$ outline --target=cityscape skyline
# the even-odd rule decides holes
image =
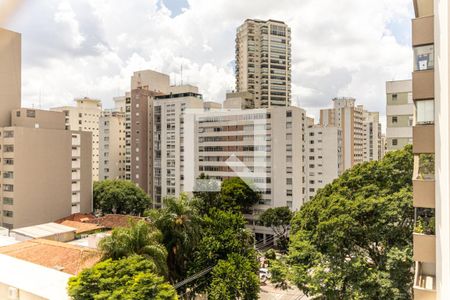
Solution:
[[[316,117],[319,109],[326,107],[330,99],[337,96],[352,96],[371,110],[384,112],[384,81],[409,78],[412,71],[410,41],[410,20],[412,16],[412,6],[409,1],[399,0],[388,4],[384,1],[363,6],[349,1],[350,10],[342,12],[342,8],[330,9],[336,5],[323,0],[317,4],[306,3],[298,8],[303,11],[296,17],[297,8],[291,12],[283,8],[289,3],[280,2],[275,8],[264,2],[254,8],[248,4],[234,4],[224,10],[221,22],[197,35],[202,25],[217,20],[211,16],[219,12],[208,10],[208,4],[201,1],[190,1],[187,9],[181,10],[175,4],[156,1],[147,3],[145,8],[140,1],[130,7],[122,7],[124,21],[119,29],[113,22],[111,16],[116,16],[122,4],[115,5],[114,11],[101,3],[95,6],[82,2],[63,1],[58,5],[45,5],[23,4],[14,16],[14,21],[1,25],[12,30],[22,32],[24,43],[24,72],[23,93],[24,105],[45,108],[70,104],[73,98],[85,96],[101,99],[106,107],[112,107],[112,98],[125,92],[129,77],[133,71],[144,69],[154,69],[170,75],[179,83],[182,64],[184,82],[198,86],[205,99],[222,102],[225,97],[225,91],[235,89],[233,71],[235,29],[247,18],[280,19],[292,27],[292,103],[303,108]],[[316,38],[315,29],[332,28],[325,32],[329,37],[326,44]],[[41,11],[42,20],[35,26],[31,26],[30,12]],[[158,25],[133,30],[130,26],[146,20]],[[322,9],[321,20],[297,19],[306,15],[315,15]],[[52,23],[61,31],[56,36],[46,29]],[[362,20],[370,15],[373,21],[362,25]],[[136,9],[135,21],[127,17]],[[70,42],[64,33],[68,33],[75,38]],[[164,36],[158,34],[159,30],[169,33]],[[367,82],[368,74],[376,79]],[[180,13],[174,17],[169,9]],[[233,17],[227,17],[227,12],[233,12]],[[330,47],[334,56],[328,55]],[[326,18],[331,10],[334,15]],[[193,16],[198,20],[192,23]],[[374,67],[380,70],[374,73]]]

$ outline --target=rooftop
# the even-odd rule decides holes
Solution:
[[[76,231],[76,229],[74,228],[55,223],[48,223],[44,224],[14,229],[10,233],[15,233],[24,236],[32,238],[43,238],[59,234],[67,233]]]
[[[65,220],[60,223],[60,224],[66,226],[71,227],[76,229],[76,234],[86,233],[101,229],[105,228],[104,227],[96,224],[91,223],[83,222],[69,220]]]
[[[30,293],[44,299],[55,300],[60,300],[69,299],[66,288],[68,280],[71,276],[62,272],[44,267],[5,255],[0,254],[0,265],[2,266],[0,269],[0,282],[8,286],[15,287],[19,289]]]
[[[0,247],[0,253],[49,268],[55,269],[70,274],[75,275],[84,269],[91,267],[100,260],[101,254],[97,251],[92,249],[59,242],[41,239],[34,239],[7,246]]]

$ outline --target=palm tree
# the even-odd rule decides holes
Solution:
[[[143,220],[136,221],[130,220],[130,226],[126,228],[115,228],[110,236],[103,238],[99,243],[99,248],[102,253],[102,260],[111,259],[116,260],[133,255],[140,255],[153,261],[156,267],[161,275],[167,276],[168,270],[166,261],[167,257],[167,252],[165,248],[161,243],[162,237],[161,232],[155,228],[150,224]]]
[[[164,199],[164,205],[163,209],[150,211],[149,215],[155,225],[162,233],[164,237],[163,242],[166,247],[168,254],[167,263],[169,267],[169,278],[173,283],[185,277],[187,272],[187,264],[190,260],[192,254],[199,239],[199,225],[200,219],[197,211],[190,200],[185,194],[181,194],[179,198],[171,197]]]

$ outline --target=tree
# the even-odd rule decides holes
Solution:
[[[190,199],[183,193],[178,199],[171,197],[164,199],[164,205],[162,209],[149,211],[148,214],[157,228],[163,233],[163,241],[168,253],[167,263],[169,268],[169,276],[170,280],[175,282],[181,280],[186,277],[188,267],[189,263],[192,258],[192,254],[200,238],[200,219],[197,210],[192,204]]]
[[[196,182],[193,203],[200,215],[204,215],[208,213],[211,208],[216,208],[221,207],[220,202],[220,190],[221,188],[219,183],[203,173],[201,173]]]
[[[148,259],[152,260],[157,268],[157,273],[161,275],[167,275],[167,265],[166,260],[167,256],[167,252],[165,248],[161,243],[162,236],[160,232],[145,221],[143,220],[137,221],[130,220],[130,227],[126,228],[117,228],[113,229],[112,234],[102,239],[99,243],[99,248],[101,251],[104,259],[111,259],[115,260],[134,255],[140,255]]]
[[[177,299],[177,294],[175,290],[169,283],[165,282],[164,278],[155,274],[156,267],[152,261],[140,256],[131,256],[126,258],[114,261],[110,259],[99,263],[92,267],[84,270],[77,276],[69,279],[68,288],[69,295],[75,300],[98,300],[102,299],[121,300],[144,300],[148,299],[169,300],[173,300]]]
[[[202,235],[196,250],[192,258],[192,265],[190,269],[191,274],[199,272],[209,267],[216,266],[220,260],[227,260],[230,254],[236,254],[246,258],[250,261],[257,262],[256,252],[253,246],[254,242],[253,234],[245,228],[246,221],[241,213],[211,209],[209,215],[204,216],[202,222]],[[204,291],[211,283],[211,276],[209,275],[200,278],[197,282],[198,288],[194,289],[197,291]]]
[[[106,214],[110,213],[119,214],[142,215],[146,209],[150,209],[151,201],[147,194],[140,188],[130,181],[120,180],[106,180],[94,183],[93,192],[94,208],[99,210],[103,213]]]
[[[265,211],[260,215],[259,219],[262,224],[267,227],[271,228],[278,238],[277,243],[281,250],[287,250],[288,244],[288,236],[287,238],[289,227],[290,227],[290,223],[293,217],[293,212],[287,207],[277,207],[275,208],[270,208]]]
[[[403,150],[388,153],[382,161],[360,164],[347,171],[340,177],[319,191],[314,198],[303,206],[293,219],[290,238],[289,261],[292,281],[309,296],[313,296],[322,299],[410,299],[413,275],[411,271],[412,263],[411,251],[413,223],[413,215],[411,186],[413,163],[411,146]]]
[[[235,253],[231,253],[226,260],[220,260],[212,271],[212,281],[209,290],[209,299],[216,300],[233,300],[238,299],[249,300],[258,299],[259,287],[259,279],[257,275],[258,265],[256,260],[251,260],[244,256]]]
[[[220,193],[219,195],[220,199],[220,209],[225,210],[233,210],[237,211],[248,212],[251,206],[258,203],[261,197],[252,184],[246,182],[238,177],[235,177],[224,180],[222,183]]]

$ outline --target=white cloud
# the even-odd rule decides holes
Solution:
[[[335,96],[354,96],[361,103],[384,114],[384,85],[387,80],[409,78],[411,70],[411,51],[408,45],[401,44],[395,37],[398,32],[392,32],[390,24],[412,18],[411,0],[304,0],[300,1],[284,0],[253,0],[241,1],[219,0],[188,0],[189,7],[174,18],[169,9],[156,0],[135,0],[131,1],[111,0],[73,0],[69,1],[41,0],[38,5],[26,3],[9,28],[23,32],[24,61],[23,90],[24,105],[36,104],[40,94],[44,107],[70,103],[73,97],[86,95],[101,98],[109,107],[112,97],[127,90],[132,72],[141,69],[150,68],[171,74],[173,82],[181,82],[179,66],[183,65],[183,81],[198,85],[207,100],[223,100],[226,91],[235,87],[233,70],[235,30],[246,18],[277,19],[286,21],[292,28],[292,61],[293,101],[314,111],[318,108],[330,105],[330,99]],[[36,27],[36,17],[40,25]]]

